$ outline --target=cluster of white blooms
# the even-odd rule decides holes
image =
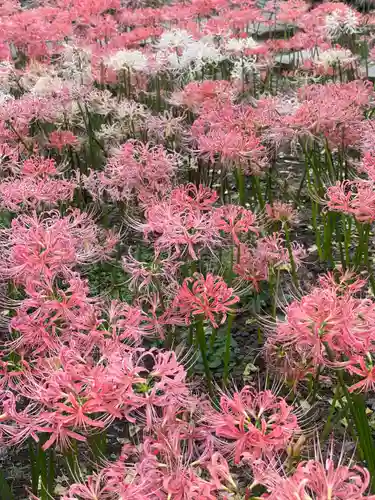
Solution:
[[[6,102],[6,101],[13,100],[14,98],[13,96],[7,93],[0,90],[0,105]]]
[[[174,72],[195,71],[199,71],[207,64],[214,64],[219,62],[225,58],[212,36],[204,36],[197,40],[188,32],[184,30],[175,30],[167,31],[163,33],[158,41],[155,45],[156,53],[156,68],[167,70]]]
[[[179,29],[172,30],[163,32],[159,39],[155,45],[156,49],[161,51],[175,48],[182,48],[186,47],[193,42],[192,36],[188,31]]]
[[[314,57],[313,61],[315,65],[323,67],[324,69],[328,69],[330,67],[339,66],[344,67],[354,62],[356,58],[352,52],[347,49],[326,49],[328,50],[321,51]]]
[[[324,28],[326,35],[332,39],[337,38],[344,34],[352,34],[358,32],[359,21],[359,17],[357,13],[352,9],[348,8],[344,12],[337,10],[326,16]]]
[[[60,92],[67,87],[67,82],[56,76],[45,75],[39,77],[32,88],[30,90],[31,93],[37,96],[42,97],[46,97]]]
[[[231,73],[231,78],[234,80],[243,80],[246,76],[253,75],[259,73],[259,70],[257,66],[257,60],[256,56],[250,56],[244,57],[235,61]]]
[[[300,103],[296,94],[289,94],[283,95],[278,96],[275,102],[275,108],[278,114],[284,116],[291,115],[298,110]]]
[[[132,71],[141,72],[145,72],[149,65],[148,58],[144,53],[139,50],[128,50],[124,49],[126,50],[121,50],[115,53],[106,59],[105,64],[110,68],[116,71],[120,71],[126,69]]]
[[[100,130],[96,134],[97,138],[105,142],[116,143],[120,143],[124,138],[126,132],[122,124],[118,122],[115,122],[111,124],[102,124]]]
[[[226,59],[231,59],[235,64],[231,75],[236,79],[242,79],[244,74],[255,73],[256,56],[243,56],[245,49],[256,49],[259,45],[252,37],[240,38],[231,38],[230,34],[222,38],[221,42],[213,36],[207,35],[197,39],[189,31],[181,29],[174,29],[164,31],[153,46],[153,51],[146,54],[140,50],[120,50],[106,59],[105,64],[116,71],[127,69],[136,72],[156,73],[166,71],[182,75],[188,75],[201,70],[207,65],[214,65]]]
[[[256,41],[250,36],[246,38],[230,38],[225,40],[224,43],[224,47],[223,45],[224,51],[237,53],[242,52],[247,49],[254,49],[260,46],[259,45]]]
[[[68,43],[64,45],[64,49],[61,55],[62,73],[63,78],[70,80],[76,84],[80,84],[83,85],[92,83],[92,69],[91,65],[92,53],[90,48],[79,47]]]

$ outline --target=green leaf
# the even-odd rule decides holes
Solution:
[[[10,487],[8,483],[5,478],[4,474],[1,470],[0,473],[0,498],[3,500],[14,500],[14,496]]]

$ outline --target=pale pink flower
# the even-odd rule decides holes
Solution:
[[[375,157],[373,152],[366,152],[363,157],[362,162],[360,166],[360,171],[365,172],[371,181],[375,182]]]
[[[292,407],[288,405],[284,399],[274,394],[269,390],[258,392],[246,385],[240,392],[235,392],[232,396],[222,395],[220,399],[220,409],[207,412],[207,423],[218,438],[225,438],[220,444],[225,452],[234,454],[235,463],[239,463],[242,458],[249,458],[253,460],[261,458],[270,458],[278,452],[285,450],[292,437],[301,430]]]
[[[153,290],[157,292],[161,285],[176,284],[176,274],[179,268],[183,264],[173,255],[163,258],[160,256],[155,256],[151,262],[143,261],[145,262],[139,261],[129,252],[128,256],[123,257],[122,264],[124,271],[130,274],[129,283],[129,288],[147,294]]]
[[[235,256],[235,263],[233,267],[234,272],[243,279],[250,282],[256,291],[260,291],[260,282],[268,280],[269,274],[269,264],[266,255],[262,252],[257,251],[257,248],[250,248],[242,243],[237,249],[237,252]]]
[[[319,452],[317,458],[301,462],[297,465],[296,469],[290,476],[280,475],[271,469],[268,475],[266,467],[263,473],[263,478],[259,481],[266,486],[269,492],[260,497],[269,500],[289,500],[293,498],[300,500],[311,498],[322,500],[328,499],[347,500],[358,500],[367,498],[374,500],[375,495],[366,495],[370,484],[370,475],[367,469],[361,467],[355,464],[346,466],[341,463],[341,456],[340,462],[336,465],[332,457],[332,451],[329,457],[324,460]]]
[[[203,248],[211,248],[220,243],[220,235],[215,223],[214,213],[211,207],[217,198],[216,192],[207,188],[192,189],[192,185],[177,188],[172,191],[168,200],[155,203],[146,209],[146,223],[135,226],[144,232],[146,239],[150,233],[155,236],[154,244],[156,253],[166,250],[167,251],[174,250],[177,256],[187,251],[193,260],[198,260],[198,252]]]
[[[57,204],[62,201],[72,200],[77,183],[74,180],[59,178],[60,172],[57,170],[55,161],[52,159],[37,157],[31,157],[23,162],[18,175],[12,175],[0,182],[0,204],[5,208],[16,212],[26,208],[33,209],[43,207],[49,207]]]
[[[286,222],[290,224],[295,223],[297,219],[297,215],[296,211],[290,203],[285,203],[280,201],[276,201],[271,204],[273,205],[267,204],[266,207],[266,213],[269,219],[276,221]]]
[[[251,211],[237,205],[225,205],[220,207],[215,211],[215,215],[217,228],[231,236],[233,241],[236,245],[240,245],[239,234],[246,234],[251,231],[256,234],[258,234],[256,227],[256,217]]]
[[[255,253],[261,260],[265,259],[270,267],[276,268],[290,264],[290,259],[287,247],[286,246],[285,241],[281,233],[275,232],[268,236],[266,236],[257,240]],[[294,262],[297,268],[301,265],[302,260],[306,254],[305,250],[302,245],[297,242],[292,242],[291,244]]]
[[[171,181],[177,167],[177,160],[176,155],[170,154],[161,146],[153,146],[132,140],[129,140],[111,156],[103,172],[91,172],[89,176],[83,178],[85,186],[95,196],[101,197],[105,191],[113,201],[125,201],[131,199],[134,194],[146,205],[153,200],[161,199],[171,189]]]

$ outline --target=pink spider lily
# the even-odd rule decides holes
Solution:
[[[47,212],[43,216],[31,215],[21,215],[12,221],[12,228],[2,230],[0,245],[3,250],[4,264],[0,270],[3,275],[12,278],[17,282],[24,283],[33,278],[38,280],[42,277],[49,279],[58,275],[69,276],[76,264],[93,263],[107,258],[112,251],[117,240],[114,234],[104,231],[97,226],[89,213],[72,210],[64,218],[56,211]]]
[[[375,499],[375,495],[366,495],[370,482],[370,477],[369,472],[365,469],[356,465],[350,466],[345,466],[340,464],[336,466],[332,459],[328,458],[324,462],[320,459],[307,461],[299,463],[294,473],[288,477],[277,477],[273,475],[271,480],[264,480],[269,492],[260,497],[269,500],[289,500],[294,497],[299,500],[303,500],[307,498],[316,499],[359,500],[363,498]]]
[[[205,278],[202,274],[195,273],[193,277],[185,279],[172,304],[171,316],[172,320],[180,318],[184,320],[188,325],[192,319],[201,316],[206,320],[210,321],[215,328],[218,328],[218,322],[223,325],[228,314],[232,310],[231,306],[239,302],[239,297],[234,294],[233,289],[228,287],[222,278],[208,273]]]
[[[136,225],[144,234],[146,238],[153,233],[155,239],[154,244],[156,253],[173,250],[177,257],[186,251],[193,260],[197,260],[199,251],[203,248],[211,249],[220,243],[219,231],[215,224],[215,220],[212,205],[217,198],[216,192],[207,188],[201,188],[194,190],[189,185],[183,188],[177,188],[171,192],[169,200],[155,203],[146,210],[146,223]]]
[[[366,356],[373,341],[372,318],[375,312],[375,305],[371,300],[354,297],[354,293],[364,285],[363,280],[343,288],[343,283],[332,283],[332,275],[321,281],[321,286],[314,289],[300,300],[293,301],[287,308],[285,321],[277,324],[275,332],[269,335],[265,346],[267,353],[275,360],[279,355],[281,364],[285,368],[287,359],[289,365],[304,366],[307,374],[310,370],[315,370],[317,366],[336,367],[349,367],[357,357]]]
[[[361,380],[349,387],[349,391],[352,392],[358,391],[359,392],[366,392],[374,390],[375,386],[375,369],[371,356],[367,354],[367,358],[361,357],[351,360],[351,364],[345,369],[350,373],[361,377]]]
[[[235,392],[232,396],[222,395],[220,399],[220,410],[211,410],[207,416],[207,423],[218,438],[223,438],[222,447],[226,452],[233,452],[235,463],[239,463],[241,459],[248,457],[252,459],[269,458],[276,453],[284,450],[291,439],[300,429],[296,416],[292,407],[288,405],[284,399],[275,395],[269,390],[257,392],[246,385],[240,392]]]
[[[266,213],[269,219],[274,221],[278,221],[287,222],[288,224],[292,224],[296,222],[297,215],[291,204],[285,203],[278,201],[276,201],[271,204],[273,205],[267,204],[266,207]]]
[[[236,245],[240,245],[239,234],[247,234],[248,232],[252,232],[258,235],[258,232],[255,225],[256,223],[256,217],[251,211],[236,205],[225,205],[217,209],[214,216],[217,217],[217,228],[231,236],[233,241]]]
[[[113,201],[125,201],[130,199],[135,193],[147,207],[149,201],[161,199],[170,190],[172,178],[177,166],[177,159],[174,155],[170,154],[161,146],[153,146],[130,140],[121,146],[110,158],[103,172],[99,173],[93,172],[84,179],[84,183],[94,196],[101,198],[105,191]]]
[[[350,215],[353,215],[358,222],[363,223],[372,223],[375,219],[375,187],[373,182],[360,179],[356,179],[355,181],[349,181],[337,182],[335,186],[332,186],[327,189],[327,205],[330,210],[337,211]]]

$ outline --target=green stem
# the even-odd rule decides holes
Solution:
[[[370,237],[371,233],[371,226],[370,224],[366,224],[365,230],[364,245],[364,263],[367,269],[367,272],[369,276],[369,279],[372,293],[375,295],[375,282],[373,274],[372,267],[369,256]]]
[[[210,352],[211,352],[213,348],[217,337],[218,329],[219,328],[213,328],[211,333],[210,340]]]
[[[73,440],[70,444],[70,447],[65,450],[64,451],[64,455],[68,471],[71,478],[75,481],[79,476],[78,453],[77,443]]]
[[[254,176],[253,179],[254,184],[256,193],[257,195],[259,205],[262,211],[265,207],[265,204],[263,196],[261,190],[260,181],[258,176]]]
[[[95,463],[98,463],[106,457],[107,438],[107,434],[105,428],[102,432],[91,435],[88,440]]]
[[[336,386],[332,402],[330,408],[328,417],[323,429],[321,436],[321,443],[325,443],[324,442],[327,438],[331,430],[332,424],[332,420],[335,410],[337,401],[339,400],[341,388],[339,382]]]
[[[276,272],[276,278],[275,285],[273,288],[273,294],[272,311],[272,315],[276,320],[277,306],[278,292],[279,288],[280,278],[280,272],[279,268]]]
[[[228,316],[227,332],[224,359],[223,385],[227,385],[228,378],[229,374],[230,352],[231,348],[232,336],[231,331],[233,322],[235,315],[235,313],[231,312]]]
[[[237,187],[239,195],[239,200],[241,205],[244,206],[246,205],[246,198],[245,181],[245,177],[241,167],[238,167],[236,173],[237,183]]]
[[[286,244],[288,250],[291,267],[291,269],[292,279],[295,286],[298,287],[298,279],[297,275],[295,262],[294,260],[292,248],[291,244],[289,228],[287,223],[284,223],[284,228]]]
[[[342,213],[342,219],[344,226],[344,240],[345,250],[346,268],[350,267],[350,254],[351,232],[351,218],[346,216]]]
[[[198,320],[196,322],[196,332],[197,342],[201,353],[208,389],[209,393],[211,397],[213,396],[212,381],[212,377],[211,372],[209,366],[207,355],[207,349],[203,317],[198,317]]]

